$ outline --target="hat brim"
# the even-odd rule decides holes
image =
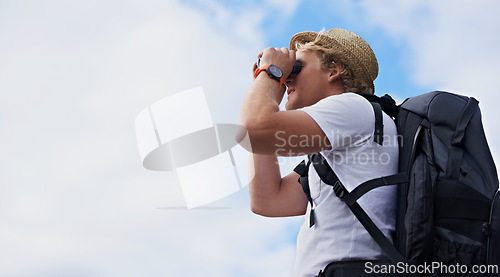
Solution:
[[[318,32],[310,31],[305,31],[295,34],[290,40],[289,49],[292,50],[296,51],[296,44],[299,43],[303,44],[314,41],[318,38],[319,33]],[[327,36],[323,35],[322,34],[319,38],[318,42],[321,44],[331,45],[342,46],[339,44],[333,39]]]

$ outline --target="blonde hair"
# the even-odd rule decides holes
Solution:
[[[374,94],[374,84],[359,77],[360,76],[355,76],[354,71],[349,65],[349,61],[340,50],[328,47],[322,45],[320,39],[323,32],[320,32],[313,41],[305,42],[295,41],[294,47],[296,50],[309,51],[313,51],[319,57],[322,69],[328,70],[332,68],[335,64],[340,63],[342,66],[342,70],[340,73],[340,80],[342,81],[345,92],[355,92],[367,94]]]

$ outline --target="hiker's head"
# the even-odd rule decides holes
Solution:
[[[342,70],[342,65],[339,63],[334,64],[328,69],[324,69],[321,61],[318,55],[313,51],[309,51],[297,51],[295,55],[297,61],[299,61],[302,67],[300,71],[296,76],[287,78],[285,82],[288,95],[285,107],[288,110],[292,110],[297,109],[315,104],[322,99],[335,94],[339,94],[344,92],[343,86],[340,80],[340,73]]]
[[[373,82],[376,78],[378,74],[378,63],[374,53],[368,43],[356,34],[346,30],[336,28],[323,32],[315,32],[309,31],[298,33],[291,38],[289,49],[297,51],[311,51],[315,53],[321,61],[321,65],[324,70],[329,70],[336,67],[340,64],[341,66],[340,78],[345,92],[357,92],[369,94],[374,94],[374,88]]]

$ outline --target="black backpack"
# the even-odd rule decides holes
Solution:
[[[456,265],[452,272],[442,272],[451,268],[435,268],[430,272],[429,267],[413,272],[425,276],[469,276],[476,265],[474,272],[491,273],[471,276],[499,276],[500,254],[500,197],[498,193],[499,186],[496,168],[485,137],[477,99],[440,91],[435,91],[407,99],[398,107],[389,95],[380,98],[373,95],[362,95],[374,106],[375,120],[375,129],[374,140],[381,144],[383,139],[382,110],[395,119],[398,130],[400,153],[398,174],[375,179],[365,182],[350,192],[345,189],[322,155],[318,153],[309,156],[309,163],[302,162],[295,170],[301,175],[299,181],[310,202],[307,174],[309,165],[312,164],[323,182],[332,186],[335,193],[351,210],[390,259],[394,265],[398,264],[402,267],[440,263],[444,265]],[[367,192],[375,188],[388,185],[398,185],[396,232],[392,245],[358,204],[357,200]],[[311,225],[314,225],[314,211],[311,211]]]

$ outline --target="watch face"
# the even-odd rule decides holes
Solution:
[[[279,67],[275,66],[276,65],[271,64],[268,68],[272,75],[273,75],[278,78],[281,78],[282,76],[282,72]]]

